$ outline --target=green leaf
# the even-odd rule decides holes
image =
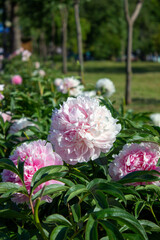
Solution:
[[[24,160],[22,163],[22,161],[18,161],[18,169],[19,173],[21,176],[22,181],[24,182],[24,162],[25,164]]]
[[[4,193],[1,195],[1,198],[5,198],[11,195],[16,192],[19,192],[24,194],[28,194],[28,193],[25,187],[21,186],[18,185],[10,182],[1,182],[0,185],[0,193]]]
[[[72,225],[66,218],[59,214],[51,214],[53,215],[48,216],[44,222],[50,224],[55,224],[55,223],[59,225],[63,225],[69,227],[73,226]]]
[[[50,166],[44,167],[38,170],[33,176],[31,184],[31,188],[30,192],[33,193],[34,190],[41,184],[50,180],[58,180],[56,179],[60,180],[59,178],[63,177],[67,174],[66,173],[65,171],[69,169],[68,168],[64,166],[58,165],[57,166],[53,165],[54,166]]]
[[[26,220],[26,214],[22,213],[24,212],[18,212],[13,210],[7,209],[3,209],[5,210],[0,210],[0,217],[3,218],[11,219],[14,218],[18,219],[22,219]]]
[[[45,182],[52,180],[59,180],[60,182],[60,178],[66,175],[66,173],[62,172],[58,173],[49,174],[45,176],[38,181],[37,181],[33,187],[32,189],[31,187],[31,192],[32,194],[34,190],[40,185]]]
[[[130,233],[123,233],[123,236],[125,240],[141,240],[141,238],[138,234]]]
[[[68,187],[61,184],[49,184],[51,185],[46,185],[43,192],[42,196],[51,195],[54,193],[63,191],[67,191],[68,189]],[[40,190],[33,195],[32,200],[35,200],[37,197],[41,196],[42,189]]]
[[[86,185],[79,184],[77,185],[76,185],[70,188],[67,192],[65,196],[65,202],[68,202],[69,201],[76,196],[82,193],[88,192],[87,191],[87,190],[85,186]]]
[[[93,215],[90,215],[86,225],[85,236],[85,240],[90,240],[95,239],[93,240],[98,240],[98,229],[97,231],[98,222],[91,216]]]
[[[80,204],[76,203],[77,204],[73,204],[71,207],[73,218],[75,222],[79,222],[79,221],[81,217],[81,211]]]
[[[115,226],[111,223],[108,221],[100,220],[98,221],[106,231],[107,234],[109,238],[109,240],[124,240],[123,236],[122,235],[116,227],[117,226]]]
[[[160,177],[157,176],[158,175],[160,176],[160,173],[158,171],[152,170],[150,171],[135,171],[126,175],[126,176],[119,180],[118,183],[124,184],[125,183],[142,182],[145,182],[160,181]]]
[[[113,219],[117,221],[119,221],[125,224],[133,231],[139,234],[144,240],[148,240],[146,233],[143,228],[138,221],[134,216],[130,214],[126,211],[122,209],[116,208],[110,208],[108,209],[104,209],[100,211],[92,213],[93,218],[97,220],[104,220],[105,218],[109,219]]]
[[[50,236],[50,240],[66,240],[66,238],[68,227],[61,225],[56,227],[55,227]]]
[[[97,191],[93,191],[92,193],[95,200],[96,200],[97,206],[103,209],[108,208],[107,198],[103,192],[99,190],[95,190]]]
[[[104,192],[114,196],[117,197],[118,197],[126,203],[126,200],[122,192],[116,187],[114,187],[114,185],[107,182],[107,180],[103,179],[95,179],[91,181],[86,187],[88,190],[92,192],[96,190],[100,190]]]
[[[17,240],[30,240],[30,236],[29,232],[25,229],[20,227],[19,225],[18,227]]]
[[[9,170],[17,174],[18,176],[19,174],[19,173],[14,163],[12,163],[14,162],[9,159],[3,158],[1,159],[0,160],[0,168]]]
[[[145,206],[145,205],[144,201],[140,200],[141,201],[137,201],[135,205],[135,217],[138,218],[140,213],[143,209]]]
[[[139,220],[140,223],[144,228],[146,232],[160,232],[160,226],[159,226],[153,222],[152,222],[148,220]]]
[[[31,183],[31,187],[33,187],[36,183],[37,182],[49,174],[57,173],[58,172],[67,171],[68,169],[68,168],[62,165],[53,165],[51,166],[47,166],[40,169],[35,173],[32,179]]]

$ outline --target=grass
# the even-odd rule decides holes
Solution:
[[[126,106],[126,109],[132,109],[136,112],[160,112],[160,63],[148,62],[133,62],[132,65],[133,74],[131,87],[131,91],[132,103],[128,106]],[[84,63],[85,72],[84,75],[85,87],[88,89],[94,89],[95,84],[98,79],[103,78],[107,78],[111,79],[114,83],[116,88],[116,93],[111,97],[111,101],[115,102],[114,104],[117,109],[124,100],[125,84],[125,62],[97,61],[89,61]],[[77,70],[78,68],[75,63],[68,63],[68,74],[69,76],[73,75],[77,76]]]

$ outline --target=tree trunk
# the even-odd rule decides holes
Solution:
[[[67,25],[68,15],[68,11],[66,5],[64,5],[61,9],[62,25],[62,71],[65,75],[67,72]]]
[[[124,4],[125,16],[127,23],[128,28],[127,31],[127,49],[126,66],[126,79],[125,96],[125,100],[127,105],[131,103],[131,90],[132,72],[131,60],[132,52],[132,48],[133,30],[133,25],[135,21],[138,16],[141,9],[142,8],[143,0],[138,0],[136,6],[136,7],[131,17],[130,18],[128,4],[128,0],[124,0]]]
[[[131,63],[132,53],[132,45],[133,31],[133,27],[132,23],[128,23],[128,28],[127,45],[127,50],[126,67],[126,79],[125,100],[126,104],[130,104],[131,102],[131,87],[132,71]]]
[[[16,2],[15,4],[14,0],[12,3],[11,1],[11,15],[12,27],[11,31],[12,37],[11,35],[12,40],[11,44],[12,44],[11,48],[13,53],[16,50],[21,48],[21,33],[19,23],[19,18],[17,13],[18,11],[18,6]]]
[[[79,75],[80,73],[82,84],[84,80],[83,77],[84,79],[83,73],[84,75],[83,70],[84,72],[83,63],[83,55],[82,42],[82,38],[81,27],[80,23],[79,10],[79,0],[75,0],[74,3],[75,20],[76,24],[77,38],[78,52],[79,62],[80,64]]]
[[[45,35],[43,31],[40,33],[40,54],[44,61],[45,59],[46,61],[47,55],[47,47],[46,46]]]

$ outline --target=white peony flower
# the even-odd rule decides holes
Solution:
[[[0,84],[0,91],[3,91],[4,89],[5,84],[4,86],[4,84]]]
[[[159,126],[160,128],[160,113],[153,113],[155,114],[151,114],[150,117],[153,122],[153,123],[155,126]]]
[[[96,89],[102,91],[102,95],[103,94],[108,97],[110,97],[115,91],[115,87],[113,83],[110,79],[105,78],[103,79],[99,79],[96,84]]]

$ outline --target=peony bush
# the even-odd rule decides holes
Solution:
[[[80,81],[74,77],[61,77],[60,73],[35,60],[31,54],[23,49],[18,49],[9,59],[5,67],[3,76],[0,80],[0,93],[4,96],[0,103],[0,239],[29,239],[91,240],[124,239],[151,240],[158,239],[160,230],[159,201],[160,163],[160,148],[159,144],[160,130],[158,122],[158,116],[153,116],[149,113],[136,113],[124,110],[122,105],[119,112],[109,99],[115,90],[114,83],[105,78],[98,81],[94,89],[90,91],[83,86]],[[18,87],[17,83],[11,84],[11,76],[21,76],[22,80]]]

